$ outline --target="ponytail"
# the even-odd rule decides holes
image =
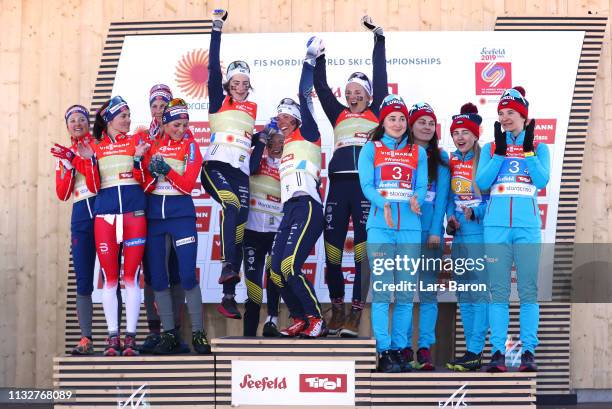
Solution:
[[[102,114],[109,104],[111,100],[107,100],[97,111],[95,116],[95,120],[93,126],[93,131],[92,133],[95,139],[99,141],[102,139],[102,134],[107,128],[107,123],[103,120]]]

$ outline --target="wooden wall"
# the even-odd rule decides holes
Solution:
[[[0,386],[51,386],[52,357],[62,351],[66,280],[68,262],[70,205],[57,201],[54,191],[54,162],[48,152],[53,141],[67,141],[62,112],[73,102],[89,105],[104,41],[110,21],[207,18],[215,7],[230,8],[230,19],[225,32],[352,31],[359,30],[359,18],[367,12],[388,31],[429,30],[492,30],[497,16],[582,16],[590,14],[609,16],[612,0],[342,0],[236,0],[226,1],[178,0],[0,0],[0,112],[0,162],[5,169],[0,184],[0,337]],[[612,242],[612,145],[608,142],[612,127],[612,65],[610,50],[610,32],[608,27],[596,86],[581,187],[577,241]],[[573,388],[612,388],[612,324],[612,305],[579,305],[573,307]],[[223,321],[211,323],[220,336],[225,332],[239,333],[240,325]]]

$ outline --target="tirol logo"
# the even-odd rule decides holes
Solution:
[[[331,393],[343,393],[347,392],[347,374],[299,374],[299,392],[304,393],[318,393],[322,392]]]
[[[475,73],[476,95],[502,95],[505,89],[511,88],[512,84],[511,67],[511,62],[504,62],[492,61],[490,62],[475,62]]]
[[[260,379],[254,379],[251,374],[246,374],[243,379],[239,386],[242,389],[253,389],[261,391],[269,390],[274,389],[287,389],[287,381],[285,377],[280,378],[278,377],[272,378],[264,377]]]
[[[180,90],[190,98],[199,99],[203,99],[208,97],[208,90],[207,86],[208,76],[209,51],[205,49],[194,49],[183,55],[176,65],[175,80]]]

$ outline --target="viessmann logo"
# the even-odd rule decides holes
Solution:
[[[347,374],[299,374],[299,392],[304,393],[320,392],[335,393],[347,393]]]

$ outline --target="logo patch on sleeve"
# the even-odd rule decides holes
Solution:
[[[186,244],[195,243],[196,241],[196,240],[195,236],[190,236],[176,241],[175,243],[176,247],[181,246]]]

